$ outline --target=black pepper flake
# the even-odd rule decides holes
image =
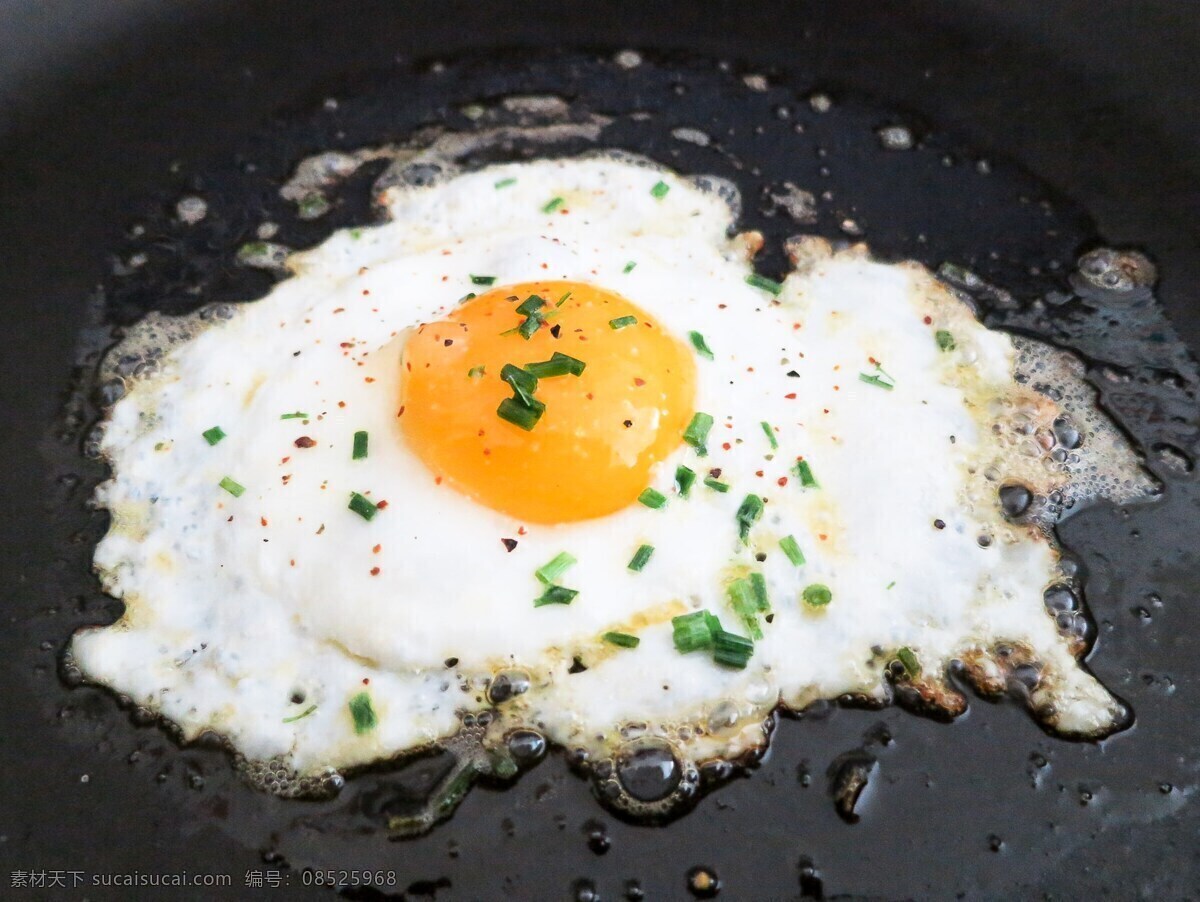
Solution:
[[[767,557],[765,553],[760,552],[755,554],[756,561],[760,562],[764,562]]]
[[[713,468],[709,470],[709,477],[716,479],[720,478],[723,469],[719,468]]]
[[[798,378],[800,374],[794,370],[789,370],[786,375],[789,377]]]
[[[502,543],[508,552],[512,552],[517,546],[517,540],[510,538],[501,538]]]
[[[550,334],[556,339],[560,337],[561,333],[561,324],[554,324],[550,330]]]
[[[302,352],[299,350],[295,351],[291,356],[296,357],[300,356]]]
[[[623,420],[623,424],[625,428],[629,428],[633,425],[633,421],[629,419]]]
[[[458,665],[459,661],[458,657],[451,657],[446,659],[444,663],[447,668],[452,668]]]
[[[445,339],[443,343],[445,347],[449,347],[453,345],[453,339]]]
[[[944,529],[946,525],[944,521],[940,519],[935,519],[933,524],[935,528],[940,530]]]

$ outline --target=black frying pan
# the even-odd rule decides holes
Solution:
[[[101,470],[78,455],[78,438],[93,410],[77,391],[88,375],[71,369],[89,310],[125,321],[154,306],[187,309],[185,284],[204,283],[211,296],[250,297],[269,283],[228,266],[228,251],[273,198],[265,186],[305,152],[339,142],[378,140],[382,113],[353,103],[390,79],[413,79],[413,62],[483,49],[456,69],[461,85],[394,94],[398,122],[420,108],[429,120],[459,92],[552,88],[610,109],[665,105],[649,75],[635,98],[600,82],[610,51],[629,46],[672,51],[655,65],[717,72],[697,59],[730,59],[732,71],[767,71],[799,110],[808,91],[827,90],[862,125],[896,115],[917,126],[930,147],[881,182],[868,146],[828,134],[844,161],[837,189],[856,209],[828,211],[816,229],[837,235],[837,213],[858,214],[880,253],[968,265],[1025,298],[1070,290],[1066,272],[1044,265],[1103,242],[1144,247],[1160,265],[1159,298],[1185,342],[1200,345],[1200,320],[1190,288],[1200,277],[1195,219],[1200,160],[1196,99],[1200,22],[1182,2],[934,3],[587,4],[403,3],[43,3],[0,3],[0,309],[4,310],[0,562],[5,587],[0,724],[0,886],[14,898],[242,898],[248,893],[328,894],[323,869],[385,871],[378,889],[343,889],[357,899],[382,891],[412,898],[620,898],[634,882],[648,898],[686,898],[688,871],[701,864],[720,876],[722,898],[1007,896],[1191,898],[1200,893],[1197,690],[1198,489],[1187,462],[1196,452],[1195,371],[1122,346],[1119,334],[1084,334],[1105,399],[1145,448],[1167,491],[1158,503],[1124,510],[1100,506],[1067,522],[1061,535],[1084,563],[1099,646],[1089,662],[1101,680],[1133,705],[1135,728],[1099,745],[1065,743],[1042,735],[1016,704],[973,702],[969,715],[949,727],[898,711],[833,710],[779,723],[770,755],[749,777],[721,785],[690,814],[665,828],[630,825],[600,807],[557,755],[507,789],[477,788],[450,821],[422,839],[388,843],[374,817],[397,778],[367,774],[339,805],[285,802],[246,789],[219,748],[177,748],[156,725],[133,723],[106,692],[62,684],[56,659],[72,629],[116,616],[88,575],[87,560],[105,521],[84,503]],[[111,257],[130,253],[132,225],[160,223],[169,200],[190,189],[226,197],[229,214],[133,288],[114,285]],[[845,753],[864,749],[880,762],[853,826],[834,813],[827,767]],[[96,874],[230,874],[229,889],[92,887]],[[740,152],[779,173],[819,178],[813,159],[770,152],[744,136]],[[747,126],[770,117],[732,88],[711,98],[707,113]],[[995,162],[995,197],[977,204],[965,171],[981,157]],[[10,889],[17,872],[59,872],[69,888]],[[1018,197],[1046,205],[1053,227],[1035,234]],[[327,96],[345,98],[343,119],[332,122],[311,111]],[[633,148],[664,156],[652,132],[630,130]],[[295,243],[318,241],[322,231],[291,224]],[[748,219],[770,231],[768,212],[749,203]],[[591,48],[570,66],[557,47]],[[664,158],[684,169],[715,161]],[[347,220],[370,212],[347,202]]]

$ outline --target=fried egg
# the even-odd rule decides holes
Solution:
[[[166,347],[110,411],[100,446],[113,471],[96,496],[113,521],[94,558],[105,589],[127,606],[119,622],[76,634],[71,656],[86,675],[176,723],[187,739],[214,730],[249,761],[274,762],[267,784],[278,791],[308,792],[337,772],[447,740],[469,726],[494,763],[516,733],[534,731],[588,760],[605,797],[636,811],[678,794],[630,794],[615,766],[647,749],[669,753],[678,786],[694,783],[699,764],[761,748],[772,709],[846,697],[959,713],[966,705],[946,676],[957,665],[981,692],[996,694],[1018,681],[1039,721],[1066,736],[1099,737],[1122,725],[1126,709],[1079,664],[1088,626],[1048,526],[1070,506],[1101,495],[1129,501],[1150,489],[1126,440],[1100,415],[1069,357],[982,327],[966,303],[916,264],[888,264],[808,238],[789,246],[794,268],[780,284],[754,272],[761,236],[735,232],[736,192],[720,180],[684,177],[631,157],[609,155],[503,164],[385,191],[386,224],[343,231],[287,261],[292,275],[261,300],[179,322],[152,317],[120,353]]]

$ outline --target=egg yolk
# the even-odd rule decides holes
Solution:
[[[617,293],[580,282],[546,280],[492,289],[460,305],[446,319],[417,327],[405,342],[401,360],[401,427],[409,446],[437,477],[480,502],[524,522],[561,523],[603,516],[633,503],[650,482],[652,467],[678,447],[694,409],[695,365],[691,352],[647,313]],[[538,378],[533,397],[546,407],[535,425],[528,431],[498,415],[498,406],[516,393],[500,376],[506,363],[519,367],[550,360],[555,351],[583,362],[583,372]],[[517,310],[533,295],[545,302],[523,336],[518,330],[527,315]]]

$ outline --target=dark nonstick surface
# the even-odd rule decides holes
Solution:
[[[641,105],[667,119],[685,106],[776,129],[774,99],[741,89],[737,72],[775,70],[812,141],[785,143],[743,128],[724,143],[770,171],[739,176],[745,189],[785,176],[811,188],[823,177],[804,147],[829,146],[835,197],[817,228],[833,236],[841,214],[859,218],[873,247],[890,255],[964,263],[1027,298],[1060,288],[1075,252],[1103,241],[1145,247],[1161,267],[1161,301],[1187,343],[1200,344],[1200,319],[1191,290],[1200,277],[1195,218],[1200,159],[1194,88],[1200,31],[1178,4],[1088,4],[955,4],[593,4],[295,3],[254,7],[167,4],[118,20],[100,4],[16,5],[1,47],[0,261],[2,452],[0,551],[5,630],[0,634],[0,886],[17,870],[233,874],[229,898],[245,894],[244,873],[283,868],[293,897],[304,893],[300,867],[394,869],[397,891],[414,898],[570,898],[590,884],[611,900],[636,879],[649,898],[686,898],[686,873],[697,864],[716,870],[726,898],[1006,896],[1190,898],[1200,893],[1198,689],[1196,479],[1151,458],[1167,489],[1161,502],[1123,510],[1102,506],[1067,522],[1062,536],[1084,562],[1100,640],[1090,666],[1136,710],[1135,729],[1095,747],[1045,737],[1015,705],[977,702],[958,724],[943,726],[897,711],[847,711],[781,723],[767,762],[665,829],[624,824],[596,805],[584,784],[553,756],[509,790],[476,789],[450,822],[420,841],[392,843],[368,832],[371,791],[386,792],[388,776],[366,778],[341,806],[278,801],[242,788],[219,749],[178,749],[154,726],[132,726],[105,692],[61,686],[55,661],[72,627],[112,615],[86,570],[91,544],[105,522],[82,505],[98,471],[78,461],[75,443],[59,441],[77,341],[95,285],[106,283],[116,316],[196,303],[181,292],[112,291],[110,255],[131,251],[130,226],[162,221],[162,205],[195,186],[229,201],[188,256],[198,267],[182,276],[238,298],[266,285],[219,263],[259,213],[238,191],[260,188],[302,154],[332,144],[377,141],[380,116],[347,98],[407,71],[407,61],[497,45],[497,72],[489,83],[486,59],[448,70],[462,82],[397,94],[398,123],[434,119],[447,99],[471,100],[470,90],[551,89],[627,111]],[[1105,380],[1105,398],[1146,445],[1164,441],[1195,454],[1193,382],[1137,388],[1141,349],[1095,332],[1086,338],[1096,359],[1122,358],[1134,381]],[[656,48],[734,60],[727,76],[677,55],[670,66],[696,66],[695,84],[728,84],[707,100],[671,101],[651,74],[618,89],[600,63],[565,66],[553,45]],[[825,767],[868,736],[881,765],[854,826],[832,811]],[[884,109],[932,134],[929,150],[882,159],[869,132]],[[675,161],[653,127],[628,122],[614,139],[683,167],[709,171],[732,164],[694,148]],[[799,99],[815,88],[829,91],[849,112],[819,121]],[[747,223],[778,233],[782,227],[747,193]],[[308,117],[327,95],[345,100],[336,117]],[[295,242],[314,241],[334,222],[291,230]],[[130,897],[130,891],[78,889],[67,896]],[[199,899],[212,891],[191,889],[139,892]],[[237,154],[250,154],[260,173],[238,176]],[[977,176],[978,157],[995,161],[992,177]],[[894,166],[895,194],[879,174]]]

